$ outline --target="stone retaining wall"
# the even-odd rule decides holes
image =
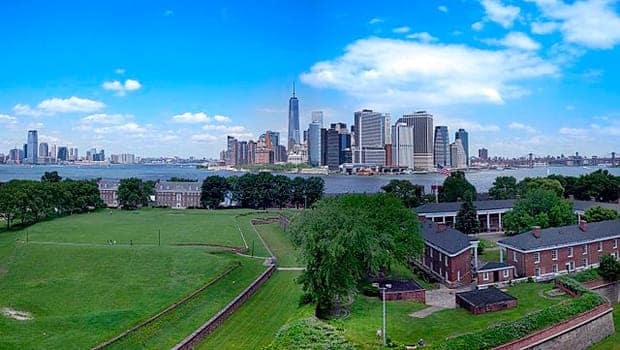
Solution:
[[[563,350],[567,349],[576,350],[581,350],[586,349],[610,335],[614,333],[614,326],[611,305],[606,303],[597,307],[594,309],[540,331],[534,333],[528,336],[500,346],[495,348],[495,350],[519,350],[523,349],[542,350]]]
[[[179,343],[172,348],[175,350],[193,349],[202,339],[210,334],[218,327],[252,295],[270,278],[276,269],[276,265],[270,265],[266,270],[243,291],[214,316],[195,331]]]
[[[595,281],[596,283],[583,283],[587,288],[600,295],[604,297],[608,300],[613,304],[620,303],[620,281],[612,282],[599,281]]]

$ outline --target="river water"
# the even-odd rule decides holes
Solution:
[[[118,179],[132,177],[137,177],[147,180],[165,180],[174,176],[201,180],[208,176],[217,174],[223,176],[242,175],[242,172],[224,171],[215,172],[198,169],[190,165],[141,165],[82,166],[72,165],[43,165],[39,166],[21,165],[0,165],[0,181],[7,181],[13,179],[29,179],[38,180],[47,171],[57,171],[63,178],[86,179],[102,178],[109,179]],[[364,176],[350,175],[334,175],[324,176],[326,193],[367,192],[379,192],[380,188],[392,179],[407,179],[416,184],[423,185],[428,193],[432,184],[441,184],[446,177],[437,173],[428,174]],[[533,177],[544,176],[548,174],[559,174],[569,176],[576,176],[589,173],[599,169],[595,167],[536,167],[534,168],[520,168],[512,170],[489,170],[470,172],[466,173],[466,177],[476,188],[478,192],[485,192],[491,187],[494,180],[497,176],[513,176],[519,180],[525,177]],[[620,176],[620,168],[607,168],[613,175]],[[299,175],[293,174],[287,175],[293,177]]]

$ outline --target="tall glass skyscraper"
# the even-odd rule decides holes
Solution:
[[[37,130],[29,130],[28,132],[27,155],[27,159],[28,163],[33,164],[37,164],[38,160],[38,135]]]
[[[469,156],[468,137],[468,133],[462,128],[457,131],[455,135],[455,139],[457,139],[461,140],[461,143],[465,153],[466,159],[466,165],[469,166]]]
[[[288,130],[288,151],[292,150],[295,144],[300,144],[299,114],[299,104],[298,100],[295,95],[295,85],[293,82],[293,87],[292,96],[289,100]]]
[[[447,126],[436,126],[434,134],[434,161],[435,165],[440,165],[443,167],[450,166],[450,156],[449,139],[449,135]]]
[[[312,166],[318,166],[322,165],[321,162],[322,147],[321,140],[321,124],[317,121],[313,121],[315,122],[310,123],[308,133],[308,146],[309,164]]]
[[[430,171],[434,167],[433,158],[434,154],[433,143],[433,116],[425,111],[418,111],[412,114],[405,115],[397,121],[402,122],[414,127],[414,166],[416,170]]]

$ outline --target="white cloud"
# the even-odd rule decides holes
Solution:
[[[486,15],[485,20],[493,21],[499,24],[504,28],[508,28],[512,27],[513,23],[518,17],[520,12],[520,8],[515,6],[509,5],[505,5],[499,0],[480,0],[481,3],[485,10]]]
[[[142,86],[140,82],[136,80],[132,79],[126,79],[124,84],[117,80],[111,81],[107,81],[102,84],[102,88],[105,90],[114,91],[120,96],[124,96],[127,91],[134,91],[140,89]]]
[[[559,28],[566,42],[596,49],[609,49],[620,43],[620,17],[616,12],[614,6],[617,1],[605,0],[586,0],[576,1],[569,4],[559,0],[531,0],[537,4],[541,11],[544,17],[552,21],[559,22]]]
[[[500,128],[496,125],[492,124],[481,124],[472,120],[465,119],[461,118],[450,117],[446,117],[439,115],[434,117],[434,125],[443,125],[448,126],[448,130],[457,130],[460,128],[462,128],[469,132],[481,133],[484,132],[499,132]]]
[[[441,5],[437,7],[438,11],[445,13],[449,12],[448,11],[448,9],[445,5]]]
[[[483,29],[484,25],[485,24],[481,21],[479,21],[472,24],[471,27],[474,31],[481,31]]]
[[[13,124],[17,122],[16,118],[10,115],[4,114],[0,114],[0,123]]]
[[[93,100],[80,98],[74,96],[65,99],[59,98],[53,98],[44,100],[39,103],[36,108],[32,108],[28,105],[18,104],[13,107],[13,111],[18,115],[40,116],[47,115],[53,115],[57,113],[89,112],[94,112],[102,109],[106,106],[101,102]]]
[[[409,35],[405,36],[409,39],[417,40],[425,43],[438,41],[439,40],[435,37],[434,37],[427,32],[420,32],[418,33],[407,34]]]
[[[516,122],[512,122],[507,126],[511,129],[519,130],[523,130],[529,133],[533,133],[537,132],[537,130],[531,126],[523,124],[523,123]]]
[[[540,44],[532,39],[524,33],[520,32],[509,32],[504,38],[499,40],[495,39],[488,39],[484,41],[490,44],[505,46],[505,47],[528,51],[533,50],[537,50],[540,48]]]
[[[220,139],[219,138],[213,135],[205,133],[201,134],[195,134],[191,136],[191,140],[199,142],[212,142],[217,141]]]
[[[217,131],[217,134],[222,136],[228,135],[233,136],[237,138],[250,138],[254,137],[254,134],[248,130],[243,126],[233,126],[219,125],[207,124],[202,127],[203,130],[208,131]]]
[[[378,38],[373,37],[356,41],[347,46],[343,55],[332,60],[315,63],[310,70],[301,75],[301,81],[315,87],[336,89],[358,98],[365,104],[370,105],[380,104],[389,101],[394,105],[407,108],[422,105],[433,105],[467,103],[503,103],[505,98],[514,98],[527,93],[525,89],[516,84],[521,81],[541,77],[557,75],[558,67],[544,60],[532,52],[525,52],[510,50],[486,50],[460,45],[423,43],[401,40]]]
[[[93,129],[96,134],[120,134],[118,133],[124,134],[129,134],[134,135],[144,134],[150,130],[146,126],[142,126],[134,122],[129,122],[122,124],[116,125],[97,128]]]
[[[553,33],[554,32],[560,28],[560,24],[556,22],[532,22],[531,25],[531,29],[532,33],[541,35]]]
[[[229,117],[221,115],[216,115],[212,118],[217,122],[223,123],[227,123],[231,122],[231,119]]]
[[[410,27],[406,26],[400,26],[402,27],[397,27],[392,30],[395,33],[408,33],[410,31]]]
[[[583,137],[587,135],[588,134],[588,130],[583,128],[563,127],[559,129],[559,133],[566,136],[573,137]]]
[[[115,73],[121,75],[123,75],[125,73],[125,69],[120,68],[116,68],[118,69],[115,69]]]
[[[124,122],[133,118],[133,115],[115,114],[111,114],[100,113],[96,114],[92,114],[81,119],[82,124],[120,124]]]
[[[201,112],[193,113],[187,112],[182,114],[176,115],[172,117],[172,121],[178,123],[206,123],[211,121],[211,120],[205,113]]]
[[[384,20],[379,18],[372,18],[368,23],[372,25],[372,24],[376,24],[384,22]]]

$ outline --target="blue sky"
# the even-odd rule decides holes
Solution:
[[[210,1],[206,2],[144,1],[68,2],[16,1],[0,5],[0,53],[0,153],[25,142],[27,128],[38,128],[42,141],[81,148],[105,148],[108,153],[131,152],[141,155],[218,156],[228,133],[243,139],[255,138],[269,128],[286,133],[287,107],[291,81],[296,80],[303,126],[307,125],[312,110],[324,110],[326,122],[352,122],[353,111],[365,108],[391,113],[393,120],[413,110],[427,110],[435,115],[435,125],[448,125],[452,137],[460,126],[470,131],[470,154],[480,147],[487,147],[491,155],[520,156],[532,152],[538,155],[572,153],[607,155],[612,151],[620,152],[620,5],[617,1],[593,0],[572,1],[550,0],[509,1],[505,0],[420,1],[371,2],[349,1]]]

